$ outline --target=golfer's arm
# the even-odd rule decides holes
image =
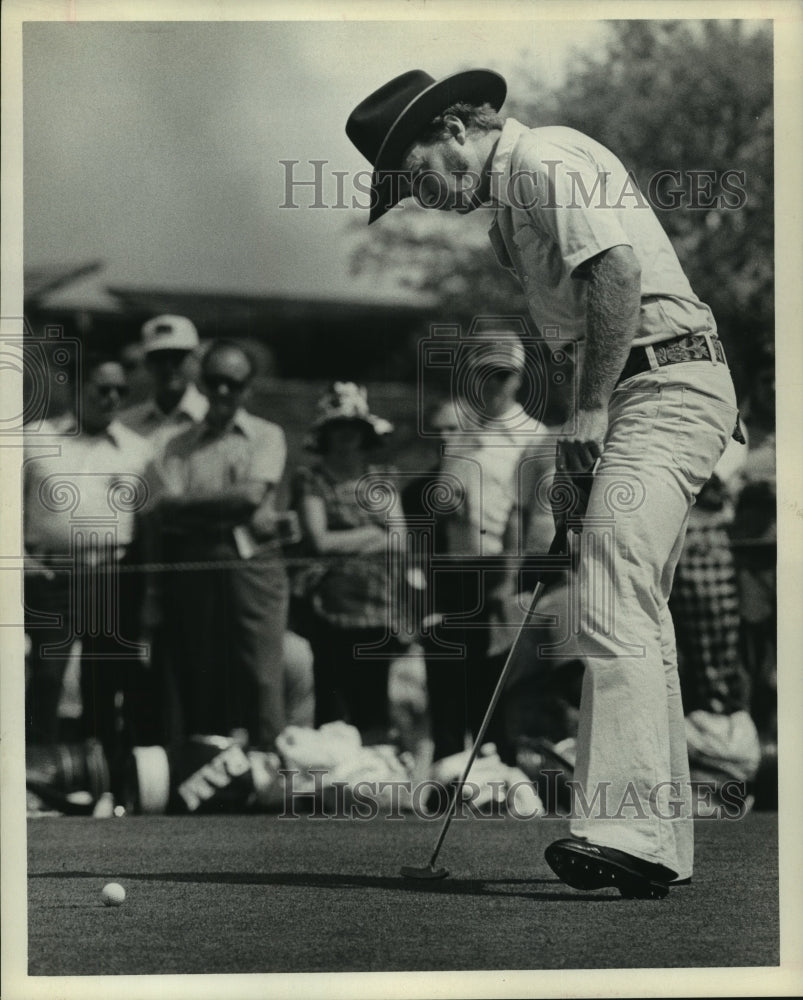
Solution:
[[[587,321],[585,351],[578,387],[577,406],[579,410],[596,410],[606,408],[618,378],[623,368],[638,326],[641,295],[640,266],[630,246],[616,246],[588,261],[583,272],[588,281],[587,298]]]

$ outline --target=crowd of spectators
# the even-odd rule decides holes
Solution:
[[[392,661],[417,656],[433,764],[462,751],[477,731],[526,605],[526,556],[548,551],[555,530],[545,488],[554,472],[550,428],[527,413],[518,401],[526,362],[518,336],[502,331],[478,344],[465,363],[476,390],[433,406],[429,421],[439,434],[438,461],[428,472],[404,476],[385,457],[393,426],[372,411],[363,387],[339,381],[322,397],[310,424],[305,456],[294,456],[290,474],[284,429],[248,411],[255,362],[239,343],[218,340],[202,349],[195,326],[183,316],[158,316],[144,325],[141,344],[152,389],[148,399],[126,409],[126,371],[118,358],[84,352],[75,410],[47,422],[29,436],[24,467],[26,664],[26,736],[29,744],[56,744],[69,736],[98,739],[109,762],[112,792],[120,795],[130,747],[179,743],[195,734],[236,735],[246,745],[271,752],[286,726],[316,727],[340,719],[358,728],[364,745],[401,741],[388,694]],[[732,442],[693,512],[671,602],[679,650],[693,773],[752,781],[760,770],[762,749],[775,740],[775,549],[774,358],[765,353],[756,368],[752,391],[742,410],[747,447]],[[569,610],[568,578],[553,586],[488,733],[504,761],[515,765],[520,747],[572,743],[580,664],[535,653]],[[59,711],[69,661],[80,660],[80,719],[69,735]],[[289,509],[279,509],[280,484],[289,479]],[[412,634],[398,624],[406,616],[415,618]]]

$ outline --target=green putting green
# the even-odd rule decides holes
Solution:
[[[119,819],[39,818],[28,822],[29,886],[29,974],[64,975],[229,973],[773,966],[779,961],[777,814],[755,813],[740,821],[697,822],[697,866],[692,886],[673,889],[663,902],[623,901],[615,890],[583,893],[558,883],[542,858],[547,843],[568,833],[565,820],[459,819],[453,823],[439,859],[451,874],[443,881],[410,881],[400,877],[400,866],[426,864],[440,824],[414,819],[359,821],[268,816],[128,817]],[[107,882],[120,882],[127,894],[122,907],[104,907],[100,892]]]

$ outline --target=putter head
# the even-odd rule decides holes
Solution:
[[[433,869],[431,865],[421,867],[404,866],[400,869],[400,873],[404,878],[418,880],[439,880],[448,877],[449,873],[447,869],[443,868]]]

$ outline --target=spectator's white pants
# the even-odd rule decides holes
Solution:
[[[733,431],[737,413],[731,376],[725,364],[699,360],[654,370],[627,380],[612,395],[605,447],[586,513],[579,568],[575,579],[579,632],[575,640],[586,665],[579,722],[576,778],[583,793],[575,804],[571,834],[670,867],[683,879],[692,873],[693,837],[684,716],[680,695],[673,625],[667,607],[674,571],[684,540],[690,508],[699,489],[710,476]]]

